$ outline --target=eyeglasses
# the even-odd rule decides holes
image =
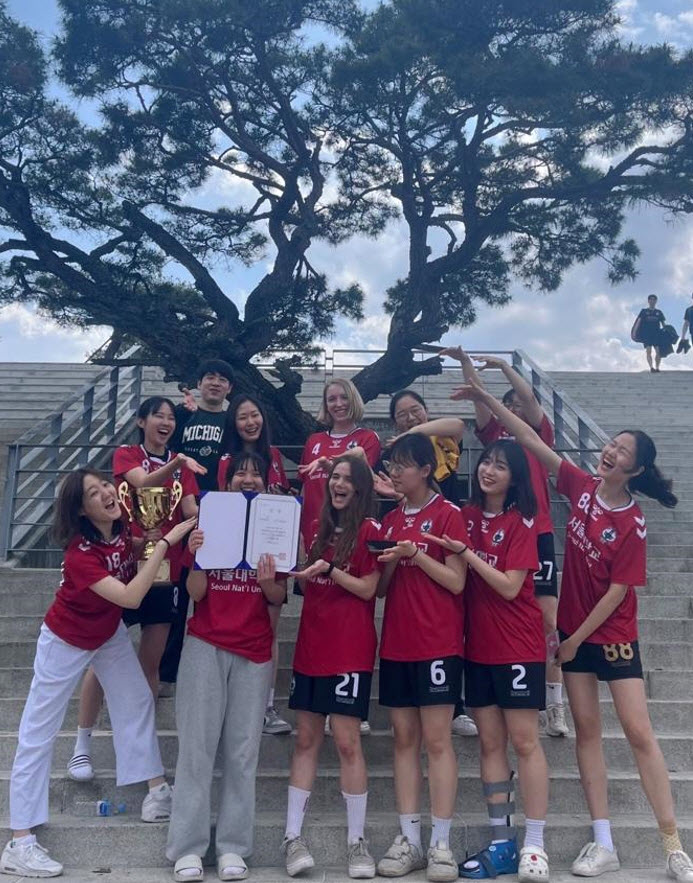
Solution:
[[[406,467],[399,463],[396,463],[389,460],[383,460],[383,465],[386,471],[391,475],[398,475],[402,473]]]
[[[426,411],[422,407],[417,405],[407,410],[397,411],[394,415],[395,423],[402,420],[409,416],[419,417],[426,416]]]

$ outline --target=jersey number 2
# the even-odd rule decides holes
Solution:
[[[512,689],[514,690],[523,691],[528,689],[525,679],[526,675],[526,668],[522,665],[518,664],[516,665],[512,665],[512,671],[517,673],[512,682]]]
[[[341,680],[337,685],[335,689],[335,695],[343,697],[347,697],[350,695],[349,690],[350,679],[352,681],[351,694],[353,698],[358,698],[359,682],[360,674],[356,672],[354,673],[347,673],[343,675]]]

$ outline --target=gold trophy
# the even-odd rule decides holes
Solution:
[[[183,495],[182,484],[178,481],[174,481],[172,487],[150,487],[132,488],[126,480],[118,486],[118,500],[128,514],[130,521],[135,521],[145,531],[161,528],[165,521],[170,520]],[[169,559],[164,559],[160,565],[153,584],[166,584],[171,582]],[[138,566],[138,572],[144,563],[154,552],[155,542],[149,539],[145,544]]]

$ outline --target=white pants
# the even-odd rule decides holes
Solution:
[[[86,668],[91,664],[104,690],[111,719],[116,760],[116,777],[118,786],[144,781],[164,775],[156,733],[153,696],[122,621],[111,639],[94,651],[84,650],[65,643],[43,623],[38,640],[34,665],[34,675],[20,724],[17,749],[11,774],[10,791],[10,823],[13,831],[30,829],[47,821],[49,816],[49,784],[54,742],[61,728],[69,702]]]

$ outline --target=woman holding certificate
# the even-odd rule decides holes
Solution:
[[[320,512],[316,537],[311,547],[306,568],[296,574],[303,587],[304,601],[296,646],[289,706],[297,711],[297,732],[290,774],[286,832],[283,844],[288,875],[293,876],[314,866],[314,861],[301,834],[306,808],[316,774],[326,715],[330,715],[332,732],[340,761],[340,781],[348,815],[347,865],[350,878],[374,878],[375,864],[364,836],[367,796],[367,772],[360,739],[360,722],[367,718],[377,639],[374,622],[375,595],[378,578],[377,563],[368,546],[378,539],[379,525],[369,517],[373,495],[373,476],[367,463],[362,457],[340,456],[333,461],[328,470],[328,492]]]
[[[272,671],[271,655],[272,635],[269,606],[282,604],[286,593],[285,580],[277,576],[273,556],[261,555],[256,571],[236,569],[207,571],[194,568],[190,553],[187,588],[195,603],[195,612],[188,622],[188,634],[183,648],[177,684],[176,717],[179,745],[176,779],[166,853],[174,865],[174,880],[186,882],[203,880],[202,858],[210,845],[211,817],[211,793],[215,756],[221,752],[222,774],[216,829],[217,872],[220,880],[239,880],[249,876],[244,859],[252,853],[255,804],[255,780],[266,698]],[[255,452],[235,456],[225,490],[264,493],[266,484],[267,465]],[[193,554],[204,546],[204,532],[196,528],[189,538],[188,551]]]

